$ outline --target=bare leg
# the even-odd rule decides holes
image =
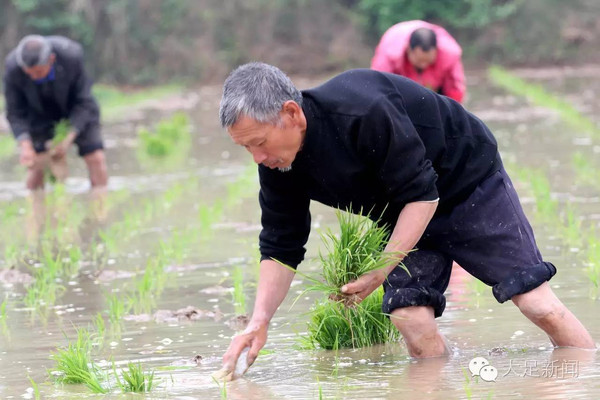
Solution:
[[[582,324],[566,307],[555,295],[547,282],[529,292],[519,295],[514,296],[512,300],[518,307],[523,314],[539,327],[547,333],[554,346],[565,346],[589,349],[595,349],[595,343],[586,329]]]
[[[29,205],[26,220],[26,232],[29,243],[33,243],[37,240],[46,220],[45,195],[43,188],[41,189],[30,190],[28,200]]]
[[[435,320],[433,308],[428,306],[413,306],[397,309],[392,312],[391,320],[403,336],[408,348],[409,356],[417,358],[423,358],[444,356],[450,354],[445,339],[439,331]]]
[[[101,187],[106,187],[108,180],[107,170],[104,152],[103,150],[97,150],[93,152],[84,156],[84,160],[86,163],[88,169],[90,181],[92,188]]]
[[[44,188],[44,170],[48,162],[49,156],[47,152],[43,152],[35,155],[34,161],[27,171],[26,184],[27,188],[32,191]]]

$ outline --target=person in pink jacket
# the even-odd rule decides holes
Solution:
[[[442,27],[419,20],[398,23],[387,30],[382,37],[376,49],[371,64],[371,69],[401,75],[417,82],[428,88],[462,103],[466,91],[464,73],[461,59],[462,49],[453,37]]]

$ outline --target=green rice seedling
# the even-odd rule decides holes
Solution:
[[[70,122],[66,119],[63,119],[54,125],[54,135],[52,141],[53,146],[57,145],[63,141],[71,130]]]
[[[322,386],[317,376],[317,382],[318,390],[319,400],[325,399],[324,398],[323,393]]]
[[[84,384],[95,393],[106,393],[109,391],[101,384],[101,377],[99,371],[93,364],[90,357],[91,349],[91,335],[86,329],[80,328],[76,330],[77,332],[77,341],[73,343],[69,343],[66,348],[59,349],[50,356],[55,362],[55,367],[53,371],[58,373],[56,378],[58,382],[66,384]]]
[[[63,285],[56,282],[58,275],[57,271],[51,269],[51,265],[48,269],[45,265],[34,270],[34,282],[27,287],[27,290],[23,300],[25,305],[30,308],[36,309],[40,308],[46,308],[55,304],[58,297],[64,293],[65,289]]]
[[[0,305],[0,319],[2,319],[2,321],[6,321],[7,319],[7,310],[6,312],[7,305],[7,300],[5,299]]]
[[[591,119],[584,116],[568,102],[550,93],[540,85],[529,83],[502,68],[498,66],[493,66],[488,69],[488,74],[493,83],[517,95],[523,96],[527,98],[535,104],[552,110],[558,113],[563,121],[570,126],[580,132],[588,134],[593,137],[600,138],[600,130]]]
[[[100,347],[102,347],[104,340],[106,329],[104,320],[101,313],[99,312],[96,316],[94,320],[94,326],[96,334],[94,344]]]
[[[136,314],[145,313],[149,313],[156,305],[156,300],[161,294],[164,288],[166,278],[166,274],[164,270],[164,264],[158,259],[148,260],[146,269],[141,279],[137,281],[135,291],[130,299],[133,309]]]
[[[120,325],[125,314],[129,311],[127,306],[125,302],[120,299],[117,295],[113,294],[106,297],[106,299],[108,306],[108,311],[109,319],[110,323],[114,326]]]
[[[82,255],[80,248],[72,246],[68,250],[68,258],[65,260],[63,260],[63,270],[62,274],[69,277],[73,277],[77,275],[80,267],[80,262]]]
[[[531,187],[536,203],[536,211],[538,215],[544,222],[557,224],[558,222],[556,217],[558,214],[558,202],[552,198],[550,183],[548,179],[543,172],[535,170],[531,170],[528,175]]]
[[[335,341],[334,341],[333,345],[333,349],[335,352],[334,364],[334,368],[332,371],[332,376],[336,378],[338,377],[339,371],[339,347],[340,349],[339,342],[339,335],[336,335]]]
[[[41,399],[41,396],[38,385],[29,375],[28,378],[32,386],[32,387],[34,394],[34,399],[37,400]]]
[[[115,235],[113,231],[109,229],[105,231],[101,230],[97,232],[100,238],[104,248],[107,254],[114,255],[118,254],[119,244],[119,239],[117,235]]]
[[[582,229],[582,221],[576,213],[572,205],[567,203],[565,214],[565,222],[562,226],[562,234],[563,238],[567,245],[573,248],[580,248],[583,242]]]
[[[144,372],[143,368],[140,362],[136,364],[129,362],[127,365],[127,370],[122,370],[121,373],[122,382],[113,363],[113,368],[118,385],[123,392],[129,392],[142,393],[149,392],[152,390],[154,383],[154,376],[155,372],[153,371],[149,374]]]
[[[352,308],[344,306],[341,302],[334,302],[327,300],[318,301],[310,312],[307,327],[307,336],[299,337],[303,348],[312,349],[319,348],[333,350],[340,348],[358,348],[398,340],[399,332],[395,327],[386,314],[381,311],[383,296],[383,290],[381,286],[359,304]]]
[[[236,315],[241,315],[246,314],[246,303],[244,291],[244,277],[243,270],[240,266],[236,266],[233,270],[232,276],[233,280],[233,301]]]
[[[466,399],[470,400],[472,397],[471,379],[466,369],[462,368],[463,374],[465,378],[465,382],[463,384],[463,389],[465,393]]]
[[[217,385],[220,391],[220,395],[221,399],[227,399],[227,395],[226,382],[224,378],[221,384],[216,378],[212,377],[213,380]]]

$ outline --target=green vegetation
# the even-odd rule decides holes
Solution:
[[[144,128],[139,131],[139,137],[141,141],[142,147],[146,155],[155,158],[163,158],[179,150],[189,149],[190,135],[190,122],[188,117],[184,112],[179,112],[174,114],[169,118],[160,121],[152,132]],[[181,156],[181,151],[178,155]]]
[[[56,268],[57,262],[48,266],[43,266],[34,270],[33,272],[34,282],[27,287],[27,291],[23,300],[25,305],[35,310],[39,308],[43,310],[55,304],[58,297],[64,293],[65,287],[57,282],[58,272],[52,268]]]
[[[141,278],[136,281],[134,292],[130,295],[128,295],[129,302],[135,314],[150,313],[156,305],[156,301],[160,296],[164,288],[165,282],[167,277],[164,268],[164,264],[158,259],[150,259],[147,263],[144,273]]]
[[[340,288],[346,284],[369,272],[386,267],[393,263],[396,255],[384,252],[385,245],[387,244],[388,228],[379,226],[367,217],[359,216],[337,210],[336,214],[340,227],[340,235],[335,234],[330,230],[321,235],[326,249],[326,255],[320,254],[320,259],[323,270],[322,274],[325,284],[317,289],[328,294],[341,294]],[[408,272],[401,262],[400,266]]]
[[[561,99],[545,90],[543,86],[535,84],[529,83],[502,68],[498,66],[493,66],[489,68],[489,76],[493,83],[514,94],[526,97],[530,101],[536,105],[550,109],[558,113],[563,121],[579,133],[587,134],[593,137],[600,138],[600,129],[595,125],[593,121],[583,115],[568,102]]]
[[[381,286],[359,304],[353,307],[347,307],[341,302],[333,302],[329,300],[318,301],[310,312],[310,319],[307,325],[308,335],[300,338],[302,346],[309,349],[321,348],[325,349],[352,348],[364,347],[397,340],[400,334],[388,317],[381,310],[383,295],[383,290]]]
[[[558,202],[552,195],[550,182],[545,173],[539,170],[527,169],[522,168],[517,170],[517,175],[519,179],[525,182],[529,182],[536,204],[536,215],[542,222],[556,225],[560,223],[558,217]]]
[[[480,28],[497,21],[502,21],[515,14],[519,7],[519,2],[515,0],[509,0],[500,3],[488,0],[458,0],[450,2],[442,0],[433,0],[426,2],[415,2],[408,0],[358,0],[359,9],[367,15],[368,29],[375,29],[374,33],[380,35],[391,26],[401,21],[416,20],[437,21],[442,22],[443,26],[458,28]]]
[[[70,122],[66,119],[61,119],[54,127],[54,135],[52,139],[52,144],[53,146],[57,145],[63,141],[67,136],[71,130]]]
[[[220,395],[221,399],[227,399],[227,392],[226,385],[226,381],[224,378],[221,384],[217,379],[213,377],[212,380],[216,383],[219,388],[220,392]]]
[[[474,303],[476,307],[479,307],[481,299],[483,298],[486,293],[489,293],[489,287],[483,282],[475,278],[471,277],[467,285],[469,291],[475,296],[470,296],[470,302]]]
[[[7,304],[7,300],[5,299],[0,305],[0,318],[4,323],[7,319],[7,314],[6,310]]]
[[[118,385],[123,392],[129,392],[142,393],[149,392],[152,390],[154,383],[154,370],[150,373],[145,373],[142,366],[139,362],[135,364],[130,361],[127,365],[127,370],[121,370],[121,380],[113,364],[113,368]]]
[[[123,316],[127,313],[129,308],[118,296],[113,294],[114,295],[107,296],[106,299],[108,306],[108,310],[109,320],[113,327],[118,327],[122,322]]]
[[[381,310],[384,289],[379,288],[358,304],[354,296],[345,296],[340,291],[342,286],[364,274],[387,266],[397,258],[395,254],[383,253],[387,240],[387,230],[364,216],[356,215],[338,210],[337,216],[341,232],[339,236],[329,231],[322,236],[328,251],[326,255],[320,255],[324,282],[299,274],[313,283],[305,290],[322,292],[328,297],[337,296],[338,301],[322,300],[317,302],[310,312],[310,319],[307,326],[308,335],[300,338],[303,347],[331,349],[368,346],[395,340],[399,334],[387,315],[383,314]]]
[[[59,373],[56,378],[58,382],[68,384],[84,384],[95,393],[106,393],[109,391],[101,384],[100,374],[98,370],[91,361],[91,334],[85,329],[81,328],[77,330],[77,341],[74,343],[69,343],[66,348],[58,349],[51,357],[56,363],[54,371]]]
[[[37,400],[41,399],[41,396],[38,385],[29,375],[28,378],[32,386],[34,394],[34,399]]]
[[[584,232],[582,232],[582,219],[577,215],[573,205],[569,203],[566,207],[565,210],[564,222],[561,227],[562,231],[562,236],[566,244],[570,247],[579,249],[582,245]]]

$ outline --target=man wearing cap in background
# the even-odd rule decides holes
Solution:
[[[464,73],[461,59],[462,49],[453,37],[442,27],[422,21],[416,20],[398,23],[387,30],[382,37],[376,49],[371,64],[371,69],[401,75],[419,83],[424,86],[462,103],[466,91]]]
[[[4,89],[7,117],[20,149],[20,163],[28,168],[26,187],[31,190],[42,189],[44,185],[44,171],[50,158],[52,165],[64,166],[52,170],[60,181],[66,177],[66,153],[73,142],[77,145],[79,154],[86,162],[92,189],[103,189],[107,183],[107,171],[100,128],[100,117],[99,108],[91,92],[92,82],[84,71],[82,45],[65,37],[30,35],[22,39],[17,47],[9,53],[6,59],[4,77]],[[63,119],[68,119],[70,127],[68,134],[60,143],[52,144],[56,124]]]

